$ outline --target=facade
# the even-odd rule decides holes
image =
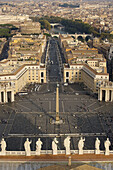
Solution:
[[[85,85],[95,93],[98,93],[98,88],[103,81],[109,81],[109,74],[107,73],[99,73],[94,70],[86,64],[76,64],[68,65],[68,64],[64,66],[64,84],[65,82],[68,83],[83,82]]]
[[[46,68],[44,64],[40,64],[34,63],[36,64],[31,64],[26,62],[26,64],[22,64],[22,62],[13,61],[14,64],[15,62],[15,67],[14,69],[14,65],[11,65],[11,61],[6,60],[5,63],[0,62],[1,66],[3,68],[0,73],[0,103],[13,102],[14,100],[14,94],[17,94],[15,93],[20,92],[27,83],[46,83]],[[9,74],[8,71],[8,66],[11,70],[11,66],[13,68],[11,72]],[[2,75],[1,73],[2,71]]]
[[[26,34],[37,34],[41,33],[41,26],[39,22],[35,22],[29,21],[26,22],[25,20],[24,22],[20,24],[20,29],[21,33]]]

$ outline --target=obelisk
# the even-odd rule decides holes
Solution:
[[[56,93],[56,122],[59,122],[60,118],[59,117],[59,88],[57,84]]]

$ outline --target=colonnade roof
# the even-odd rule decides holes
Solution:
[[[1,74],[0,76],[11,76],[15,75],[22,70],[25,66],[40,66],[40,67],[41,68],[45,68],[45,66],[41,66],[39,65],[41,64],[25,64],[21,66],[13,73],[7,74]]]
[[[68,66],[68,65],[63,66],[66,68],[70,68],[70,66],[83,66],[87,68],[96,75],[107,75],[108,76],[110,74],[106,73],[99,73],[97,72],[88,65],[86,64],[72,64]]]

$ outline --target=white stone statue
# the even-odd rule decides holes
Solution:
[[[109,138],[106,138],[108,139],[104,142],[105,150],[105,155],[109,155],[109,148],[111,144],[111,141],[110,143]]]
[[[66,150],[66,155],[70,155],[70,139],[71,139],[68,135],[68,137],[64,139],[64,146]]]
[[[57,155],[57,147],[58,141],[56,137],[55,137],[53,141],[52,140],[52,145],[53,155]]]
[[[27,138],[24,144],[25,152],[26,156],[31,156],[31,152],[30,145],[32,142],[31,140],[30,142],[28,138]]]
[[[81,137],[78,143],[79,154],[83,154],[83,150],[85,138],[84,139]]]
[[[97,136],[95,143],[95,154],[100,154],[100,141]]]
[[[0,143],[1,145],[1,154],[4,155],[6,154],[6,143],[3,137]]]
[[[40,155],[40,153],[42,146],[43,143],[42,142],[40,139],[40,137],[36,143],[36,155]]]

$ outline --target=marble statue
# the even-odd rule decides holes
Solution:
[[[53,141],[52,140],[52,145],[53,155],[57,155],[57,147],[58,141],[56,137],[55,137]]]
[[[68,135],[67,138],[64,139],[64,146],[66,150],[66,155],[70,155],[70,139],[71,139]]]
[[[78,143],[79,154],[83,154],[83,150],[85,138],[84,139],[81,137]]]
[[[109,138],[106,138],[108,139],[104,142],[105,150],[105,155],[109,155],[109,148],[111,144],[111,141],[110,143]]]
[[[1,154],[4,155],[6,154],[6,143],[3,137],[0,143],[1,145]]]
[[[42,144],[42,141],[40,139],[40,137],[36,143],[36,155],[40,155],[41,150],[43,142]]]
[[[95,154],[100,154],[100,141],[97,136],[95,143]]]
[[[25,152],[26,156],[31,156],[31,152],[30,145],[32,142],[31,140],[30,142],[28,138],[27,138],[24,144]]]

